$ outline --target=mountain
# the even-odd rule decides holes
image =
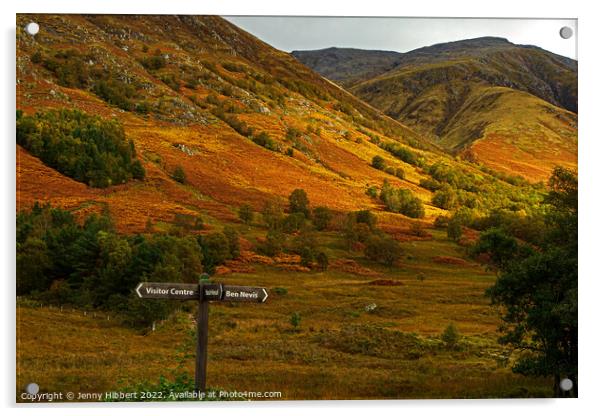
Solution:
[[[371,107],[301,64],[288,54],[277,50],[217,16],[17,15],[17,108],[27,114],[58,108],[72,108],[120,122],[146,172],[146,178],[102,189],[87,186],[53,169],[21,146],[17,147],[18,207],[23,210],[40,199],[84,213],[98,211],[107,205],[117,220],[118,230],[130,232],[144,231],[146,222],[170,223],[176,214],[196,215],[200,213],[217,221],[235,221],[237,207],[246,202],[259,211],[266,201],[275,199],[285,205],[287,196],[296,188],[303,187],[314,204],[342,211],[380,206],[378,202],[365,193],[367,185],[380,185],[386,177],[393,183],[411,189],[426,202],[430,200],[431,192],[417,185],[425,176],[418,167],[399,162],[372,141],[380,139],[417,147],[414,152],[431,161],[441,154],[420,135]],[[382,154],[392,165],[404,166],[406,177],[402,180],[369,166],[375,154]],[[40,22],[41,32],[33,38],[22,29],[28,21]],[[185,187],[171,177],[179,165],[187,175]],[[430,213],[438,212],[438,208],[432,207]]]
[[[359,81],[369,79],[386,72],[394,68],[401,63],[402,54],[397,52],[387,51],[366,50],[349,48],[338,48],[333,47],[325,49],[312,51],[292,51],[291,54],[301,62],[325,77],[336,82],[345,87],[350,86]]]
[[[533,46],[515,45],[502,38],[485,37],[429,46],[398,55],[399,62],[393,69],[358,80],[359,72],[342,81],[351,92],[380,110],[431,138],[436,143],[454,154],[460,154],[506,172],[516,172],[532,180],[544,180],[555,163],[576,168],[577,156],[577,62]],[[297,56],[309,65],[312,61],[306,57],[312,53]],[[319,60],[322,51],[314,51],[312,60]],[[364,66],[370,66],[370,54],[366,53]],[[503,153],[496,154],[503,147]]]

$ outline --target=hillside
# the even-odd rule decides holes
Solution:
[[[292,51],[291,54],[298,60],[323,76],[340,84],[345,87],[351,86],[355,83],[368,79],[389,71],[401,63],[402,59],[402,54],[391,51],[364,50],[360,49],[331,47],[326,49],[311,51]]]
[[[558,163],[571,167],[576,167],[577,155],[576,113],[577,109],[577,62],[532,46],[515,45],[502,38],[479,38],[424,47],[398,56],[399,64],[386,72],[354,82],[348,82],[360,74],[353,74],[343,83],[356,95],[380,110],[431,138],[436,143],[454,154],[469,154],[489,166],[505,172],[513,172],[501,158],[484,150],[496,147],[492,140],[502,129],[513,165],[520,165],[522,156],[542,162],[542,168],[517,171],[529,180],[543,180],[549,173],[549,166]],[[502,120],[491,120],[491,107],[502,108],[506,105],[521,109],[519,118],[506,117]],[[500,97],[500,87],[527,94],[514,94],[512,104],[508,98],[497,102]],[[316,61],[323,52],[316,51],[297,56],[311,67],[310,55]],[[528,136],[531,150],[525,150],[524,142]],[[561,149],[554,148],[560,140]],[[370,54],[366,53],[364,57],[370,61]],[[536,149],[546,149],[546,154]]]
[[[507,348],[497,344],[499,316],[482,293],[496,281],[496,273],[469,255],[469,248],[488,227],[504,227],[523,241],[536,241],[541,236],[546,188],[513,175],[528,169],[514,166],[511,175],[492,170],[478,159],[505,170],[515,156],[504,135],[517,101],[548,112],[571,131],[574,115],[524,92],[502,87],[481,86],[486,90],[467,99],[465,111],[475,122],[449,121],[449,137],[452,142],[485,123],[497,129],[499,158],[487,161],[492,149],[473,147],[474,156],[452,157],[428,138],[331,82],[297,61],[217,16],[17,15],[17,194],[18,392],[26,380],[39,380],[43,389],[99,391],[150,386],[172,370],[192,374],[190,327],[195,304],[141,301],[133,291],[140,280],[196,283],[203,272],[216,282],[265,286],[271,294],[265,305],[223,303],[210,307],[209,386],[232,390],[283,390],[284,399],[337,398],[533,397],[550,395],[544,388],[550,379],[515,375],[506,364],[512,357]],[[532,175],[543,175],[552,167],[524,157]],[[33,38],[22,29],[30,20],[40,23],[40,32]],[[445,341],[441,334],[448,328],[459,330],[458,343]],[[537,125],[526,115],[523,121],[538,138]],[[560,161],[569,157],[553,149],[544,149]],[[71,337],[89,327],[94,337]],[[526,156],[533,151],[528,137],[522,144]],[[155,361],[157,353],[167,355],[164,362]]]

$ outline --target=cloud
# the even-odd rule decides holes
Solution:
[[[295,50],[321,49],[333,46],[386,50],[404,52],[433,44],[485,36],[493,36],[507,38],[512,43],[534,45],[558,54],[576,59],[577,46],[577,21],[573,19],[496,19],[450,18],[336,17],[226,16],[226,19],[276,48],[289,52]],[[575,34],[571,39],[565,40],[560,37],[559,32],[562,26],[570,26]]]

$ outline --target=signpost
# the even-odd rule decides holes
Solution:
[[[195,390],[199,393],[205,392],[206,386],[207,350],[208,338],[208,306],[210,301],[224,301],[264,303],[268,297],[267,289],[260,287],[237,286],[207,283],[194,284],[155,282],[142,282],[134,289],[140,298],[149,299],[195,300],[199,302],[197,322],[197,333],[195,379]]]

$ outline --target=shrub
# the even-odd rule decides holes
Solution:
[[[441,183],[434,179],[430,178],[425,178],[427,179],[421,179],[419,185],[420,183],[420,186],[431,191],[436,191],[440,189],[442,185],[441,184]]]
[[[304,225],[306,219],[303,213],[296,212],[288,215],[282,221],[282,228],[284,232],[291,233],[299,231]]]
[[[405,171],[401,168],[397,168],[395,171],[395,176],[400,179],[405,179]]]
[[[390,143],[382,144],[381,142],[380,147],[382,148],[397,158],[409,164],[418,165],[418,158],[414,152],[405,147],[395,143]]]
[[[439,217],[438,215],[434,222],[434,226],[437,228],[447,228],[449,223],[449,218],[445,216],[440,215]]]
[[[132,178],[143,179],[145,174],[140,162],[135,159],[135,148],[132,141],[127,141],[122,125],[116,121],[110,121],[75,110],[66,110],[62,109],[28,116],[17,113],[17,143],[51,167],[65,175],[94,187],[105,187],[126,182]]]
[[[323,252],[319,252],[316,256],[316,261],[318,265],[319,270],[324,271],[328,269],[329,264],[329,260],[327,255]]]
[[[453,219],[448,222],[447,230],[447,234],[448,238],[454,241],[459,241],[462,236],[463,232],[461,222]]]
[[[265,242],[264,242],[258,246],[258,251],[263,254],[272,257],[282,252],[282,250],[285,240],[285,236],[281,231],[272,229],[268,231]]]
[[[398,242],[390,237],[374,235],[369,237],[366,243],[365,254],[368,259],[384,264],[390,267],[401,257],[402,251]]]
[[[291,213],[302,213],[307,219],[309,216],[309,201],[306,192],[302,189],[296,189],[289,195],[289,209]]]
[[[215,232],[205,235],[199,235],[197,238],[197,242],[201,249],[203,254],[203,263],[204,271],[210,274],[214,273],[215,267],[222,264],[227,260],[233,258],[231,250],[231,245],[232,243],[224,233],[219,232]]]
[[[177,165],[172,174],[172,178],[178,182],[182,184],[185,184],[187,180],[185,172],[181,165]]]
[[[326,229],[329,225],[332,218],[332,212],[328,207],[320,206],[313,209],[313,223],[316,229],[320,231]]]
[[[367,188],[366,193],[369,196],[373,198],[379,197],[378,196],[378,188],[375,186],[371,186]]]
[[[386,166],[385,160],[381,156],[377,155],[373,157],[371,164],[371,166],[375,168],[380,170],[384,170]]]
[[[140,62],[147,70],[155,71],[165,67],[167,62],[164,56],[162,55],[160,50],[157,50],[153,56],[143,58]]]
[[[283,218],[283,212],[281,207],[277,203],[268,201],[264,205],[262,212],[262,217],[264,222],[269,229],[278,229],[281,227]]]
[[[395,188],[387,181],[385,181],[381,190],[380,197],[381,200],[389,211],[401,213],[412,218],[423,218],[425,213],[421,200],[413,195],[410,190],[399,188]]]
[[[443,209],[450,210],[456,207],[458,203],[458,200],[455,192],[451,186],[445,183],[433,196],[432,201],[433,205]]]
[[[242,222],[246,224],[251,224],[254,218],[254,213],[252,210],[251,206],[248,204],[244,204],[242,205],[241,205],[238,211],[238,215]]]
[[[253,142],[269,150],[275,151],[278,150],[278,146],[276,144],[270,137],[266,132],[262,132],[257,135],[258,136],[253,137]]]
[[[441,340],[445,343],[448,348],[454,348],[457,344],[460,338],[460,335],[457,329],[453,323],[450,323],[445,329],[441,335]]]
[[[368,210],[361,210],[354,213],[356,223],[361,223],[366,224],[372,232],[376,227],[377,222],[377,218],[375,214]]]
[[[390,175],[395,175],[396,171],[394,167],[388,166],[386,168],[385,166],[384,172]]]
[[[240,255],[240,247],[239,234],[234,228],[230,226],[225,226],[223,232],[228,242],[229,252],[229,258],[238,258]]]
[[[53,58],[47,58],[43,60],[43,66],[57,77],[58,85],[71,88],[86,88],[89,83],[89,76],[88,67],[83,58],[80,52],[74,49],[62,50],[55,53]]]
[[[114,79],[102,80],[97,82],[92,89],[94,93],[108,103],[116,106],[126,111],[130,111],[134,110],[136,106],[132,100],[137,94],[136,90],[133,86]]]
[[[293,312],[290,318],[290,322],[292,326],[295,330],[299,328],[301,321],[301,317],[299,313],[300,312]]]

